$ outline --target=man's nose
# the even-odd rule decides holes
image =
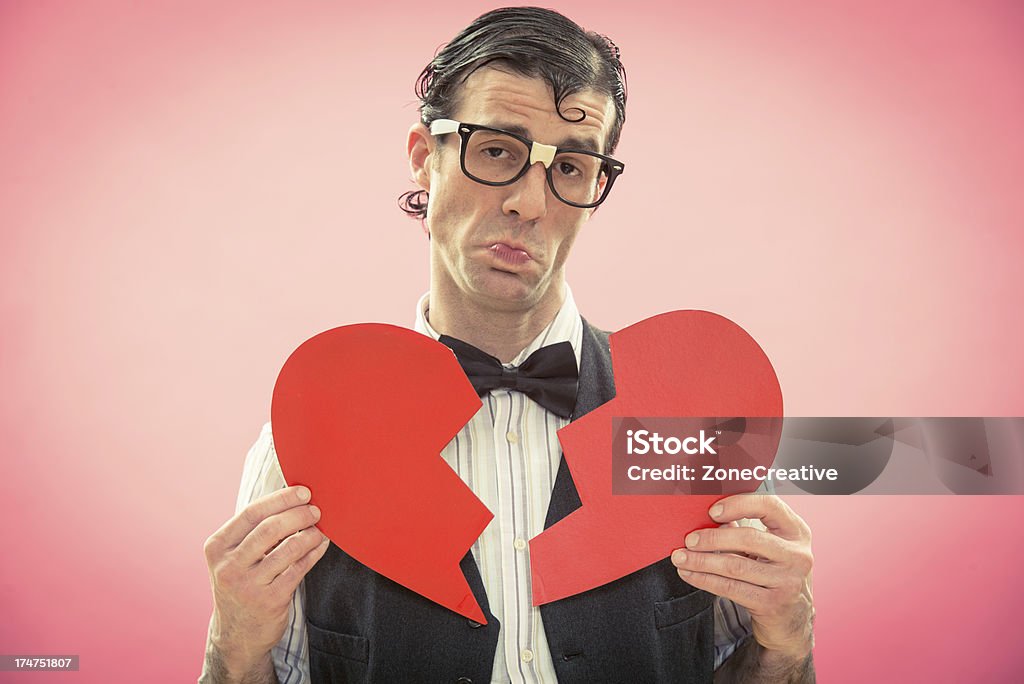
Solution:
[[[532,221],[542,218],[546,213],[546,208],[548,200],[548,192],[546,174],[546,169],[542,162],[535,162],[519,180],[509,186],[509,192],[503,205],[504,214],[516,214],[521,221]]]

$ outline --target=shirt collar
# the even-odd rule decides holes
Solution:
[[[580,363],[583,327],[581,318],[569,286],[565,283],[565,299],[554,319],[506,366],[517,366],[524,362],[533,352],[542,347],[566,341],[572,346],[578,369]],[[414,329],[436,340],[441,336],[430,324],[426,317],[429,306],[429,291],[418,300]]]

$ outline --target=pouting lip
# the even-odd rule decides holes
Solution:
[[[503,245],[511,249],[520,251],[525,253],[529,259],[533,260],[533,256],[530,251],[526,246],[514,241],[502,240],[496,240],[483,245],[483,248],[489,251],[495,249],[498,245]]]

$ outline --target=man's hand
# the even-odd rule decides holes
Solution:
[[[292,596],[301,580],[326,551],[330,541],[314,526],[321,514],[315,506],[308,505],[311,494],[307,488],[299,486],[279,490],[254,501],[206,540],[205,549],[214,597],[214,611],[210,636],[210,651],[226,681],[239,681],[269,667],[269,651],[281,638],[286,627]]]
[[[804,662],[813,647],[812,557],[810,528],[781,499],[773,495],[740,494],[728,497],[713,505],[708,513],[713,519],[723,524],[721,528],[697,530],[686,537],[686,548],[673,552],[672,560],[682,578],[693,586],[730,599],[746,608],[751,615],[754,637],[763,649],[759,651],[762,664],[773,666]],[[738,526],[736,521],[745,518],[760,519],[768,530]]]

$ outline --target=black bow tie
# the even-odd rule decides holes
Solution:
[[[475,390],[481,396],[494,389],[506,388],[522,392],[546,409],[564,418],[570,418],[575,408],[578,380],[578,371],[575,355],[569,342],[562,342],[541,348],[532,353],[520,366],[510,369],[503,366],[500,360],[465,342],[442,334],[438,341],[452,349]]]

